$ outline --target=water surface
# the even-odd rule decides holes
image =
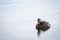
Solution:
[[[60,28],[59,25],[60,27],[59,21],[60,23],[60,5],[59,7],[60,3],[60,0],[45,0],[47,1],[43,0],[11,0],[7,1],[7,0],[6,1],[2,0],[0,3],[0,40],[60,40],[59,36],[60,38]],[[48,31],[44,32],[41,33],[40,37],[37,36],[37,32],[35,28],[36,23],[36,19],[39,18],[43,19],[41,20],[48,21],[51,25],[51,27]]]

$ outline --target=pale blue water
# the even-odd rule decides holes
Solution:
[[[7,1],[3,0],[1,1],[0,2],[0,40],[60,40],[60,23],[59,25],[60,19],[60,0],[47,0],[49,1],[45,0],[47,1],[43,0],[11,0]],[[48,21],[51,25],[51,27],[48,31],[44,32],[41,33],[40,37],[37,36],[37,32],[35,28],[36,23],[36,19],[39,18],[43,19],[41,20]]]

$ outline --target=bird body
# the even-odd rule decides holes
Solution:
[[[41,21],[39,25],[39,23],[37,23],[36,28],[38,30],[43,30],[41,31],[46,30],[49,28],[50,28],[50,24],[49,23],[45,21]]]

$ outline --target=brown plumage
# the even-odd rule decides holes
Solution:
[[[50,28],[50,24],[49,23],[45,21],[41,21],[41,19],[37,19],[36,30],[37,28],[38,34],[39,36],[40,31],[45,31],[49,29]]]

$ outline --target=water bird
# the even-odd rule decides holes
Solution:
[[[50,27],[50,26],[49,22],[45,21],[41,21],[41,19],[39,17],[37,20],[36,29],[38,32],[37,31],[38,37],[40,35],[41,31],[45,31],[44,32],[48,30]]]

